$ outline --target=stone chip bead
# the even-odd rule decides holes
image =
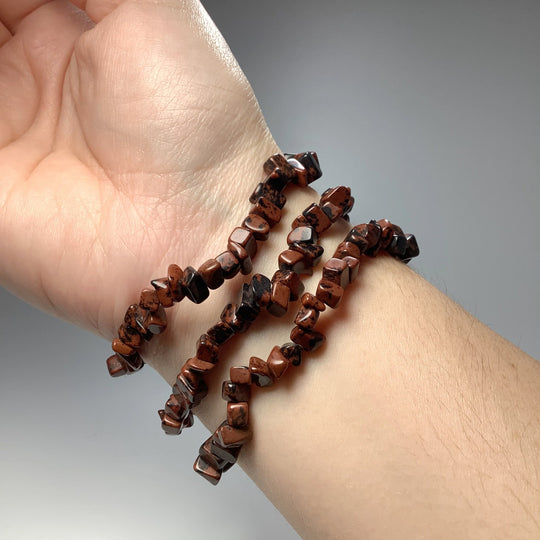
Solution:
[[[345,241],[339,244],[336,249],[334,253],[334,257],[338,258],[342,258],[346,256],[351,256],[359,260],[362,254],[358,246],[351,242]]]
[[[237,461],[241,448],[241,446],[232,446],[228,448],[225,448],[219,444],[217,438],[214,433],[210,438],[211,442],[210,447],[211,453],[224,463],[222,470],[225,470],[231,466]],[[226,421],[221,424],[225,426],[228,422]]]
[[[219,348],[218,344],[210,338],[207,334],[202,334],[199,338],[196,343],[196,357],[203,361],[208,362],[215,364],[218,360]]]
[[[186,363],[189,370],[199,373],[202,375],[207,373],[215,367],[215,363],[207,362],[196,357],[194,357],[189,359]]]
[[[245,248],[239,244],[229,241],[228,247],[231,252],[238,260],[240,267],[240,271],[243,275],[247,275],[251,273],[253,267],[251,258]]]
[[[267,359],[267,364],[271,375],[274,380],[277,380],[281,378],[289,366],[290,362],[288,358],[284,355],[279,346],[274,346]]]
[[[313,329],[309,330],[306,330],[296,325],[291,332],[290,337],[293,342],[299,345],[306,351],[313,351],[319,348],[323,344],[325,340],[325,336],[321,333]]]
[[[159,410],[158,413],[162,422],[162,428],[165,433],[169,435],[178,435],[181,433],[183,425],[181,420],[177,420],[169,415],[163,410]]]
[[[307,330],[312,329],[315,325],[317,321],[319,316],[319,312],[315,309],[302,306],[297,313],[295,318],[294,323],[302,328]]]
[[[139,332],[138,332],[133,328],[125,323],[123,323],[118,330],[118,335],[120,340],[125,344],[131,348],[136,349],[140,348],[142,345],[142,338]]]
[[[273,385],[273,378],[265,361],[257,357],[251,357],[249,363],[249,368],[253,381],[257,386],[261,387],[265,387]]]
[[[115,338],[112,342],[112,350],[117,353],[123,356],[130,356],[135,354],[136,350],[132,347],[123,342],[120,338]]]
[[[326,308],[325,304],[314,295],[308,292],[302,294],[301,303],[304,307],[314,309],[320,312],[324,311]]]
[[[185,297],[185,293],[182,287],[183,271],[178,265],[174,264],[170,264],[168,267],[168,279],[173,301],[175,302],[179,302]]]
[[[140,370],[144,366],[144,362],[141,356],[136,352],[134,355],[123,357],[125,361],[127,369],[128,369],[128,373],[132,373]]]
[[[252,232],[245,228],[241,227],[236,227],[230,235],[228,241],[242,246],[247,252],[249,257],[254,257],[257,252],[257,243],[255,237]]]
[[[301,226],[292,229],[287,238],[287,242],[289,245],[293,243],[304,244],[315,244],[318,240],[318,236],[313,227],[309,226]]]
[[[223,273],[222,267],[220,263],[215,259],[210,259],[206,261],[199,267],[198,272],[206,284],[208,288],[213,290],[219,288],[223,284],[225,279]]]
[[[257,303],[253,289],[250,283],[244,283],[242,287],[242,296],[241,301],[236,311],[236,314],[241,321],[252,322],[256,319],[260,312],[260,307]]]
[[[216,343],[220,346],[222,345],[229,339],[234,335],[234,329],[232,328],[225,322],[220,320],[207,330],[206,334]]]
[[[323,278],[336,284],[344,288],[350,283],[349,276],[349,266],[345,260],[337,258],[332,258],[325,262],[322,272]]]
[[[382,231],[381,227],[373,219],[372,221],[353,227],[346,237],[346,241],[351,242],[359,247],[362,253],[369,256],[375,256],[378,252],[380,248],[380,242]]]
[[[225,448],[228,448],[232,446],[238,446],[242,445],[251,439],[252,434],[250,429],[238,429],[226,424],[218,428],[215,433],[215,438],[217,443]]]
[[[142,290],[140,297],[139,304],[142,308],[152,312],[158,310],[160,303],[156,290],[147,288]]]
[[[282,251],[278,257],[279,269],[282,270],[290,270],[298,274],[303,273],[309,268],[306,264],[303,253],[290,249],[286,250]]]
[[[343,296],[344,290],[341,286],[337,284],[327,280],[323,278],[319,282],[317,288],[316,294],[317,298],[324,302],[325,304],[334,309],[338,306]]]
[[[308,208],[303,211],[303,215],[318,235],[330,228],[333,223],[322,209],[317,203],[312,203]]]
[[[304,285],[298,274],[291,270],[285,269],[283,270],[279,270],[275,272],[272,278],[272,282],[280,282],[284,284],[290,291],[289,301],[296,301],[300,297],[304,290]]]
[[[275,226],[281,219],[282,212],[280,208],[275,205],[268,199],[265,197],[260,197],[257,201],[255,205],[251,210],[250,213],[256,214],[260,216],[267,221],[270,226],[271,227]]]
[[[411,234],[406,236],[407,246],[404,257],[404,262],[408,263],[411,259],[419,255],[419,247],[417,243],[416,239],[414,235]]]
[[[222,383],[222,398],[226,401],[234,402],[238,402],[249,401],[251,394],[251,386],[248,384],[240,384],[227,380]]]
[[[284,194],[270,185],[266,182],[259,183],[255,189],[250,196],[249,201],[253,204],[257,202],[260,197],[264,197],[268,199],[279,208],[282,209],[286,202],[286,198]]]
[[[304,273],[312,275],[314,266],[317,266],[324,252],[324,248],[321,245],[317,244],[297,243],[295,242],[290,244],[290,249],[299,252],[303,255],[306,266]]]
[[[240,270],[240,264],[238,260],[233,253],[229,250],[228,250],[218,255],[215,259],[220,265],[222,270],[223,277],[226,279],[231,279],[237,275]]]
[[[201,275],[192,267],[189,266],[185,268],[182,280],[182,288],[189,299],[196,304],[201,303],[209,297],[209,290]]]
[[[251,385],[252,381],[251,374],[249,367],[243,366],[235,366],[230,368],[230,380],[234,383],[242,385]]]
[[[317,154],[314,152],[310,151],[305,153],[295,154],[289,162],[290,163],[294,160],[298,161],[302,165],[303,169],[297,168],[297,177],[295,181],[299,186],[304,187],[308,185],[322,176],[322,172],[320,166]]]
[[[253,291],[255,302],[262,308],[266,308],[270,302],[271,298],[271,283],[270,279],[262,274],[255,274],[251,280],[251,284]]]
[[[336,187],[325,190],[322,195],[320,201],[321,206],[328,202],[342,209],[343,213],[347,213],[352,208],[351,199],[351,191],[349,187],[341,186]]]
[[[242,402],[227,402],[227,422],[231,427],[239,429],[246,429],[249,424],[249,406],[247,401]]]
[[[190,405],[188,401],[181,395],[171,394],[165,405],[164,412],[171,417],[177,420],[184,420],[190,412]]]
[[[407,248],[407,239],[405,235],[400,233],[395,232],[393,236],[390,244],[387,248],[387,252],[391,255],[395,257],[400,259],[404,259]]]
[[[161,305],[156,312],[148,312],[145,318],[144,323],[145,328],[151,333],[155,335],[163,333],[167,327],[167,320],[165,310]]]
[[[268,305],[267,310],[270,314],[276,317],[281,317],[287,312],[289,303],[290,294],[290,290],[283,282],[279,281],[272,282],[272,291],[270,304]]]
[[[285,156],[279,154],[275,154],[266,160],[263,166],[264,172],[268,175],[265,181],[271,187],[278,191],[280,191],[289,183],[296,180],[297,172],[288,162]]]
[[[387,249],[391,242],[394,232],[394,226],[389,220],[385,219],[377,220],[377,224],[381,227],[381,237],[380,241],[381,249]]]
[[[349,283],[351,283],[355,280],[358,275],[359,271],[360,263],[359,259],[349,256],[345,256],[340,260],[343,260],[347,265],[349,269]]]
[[[280,347],[281,353],[286,357],[293,366],[298,366],[301,364],[302,356],[302,347],[295,343],[289,342],[284,344]]]
[[[129,372],[125,360],[116,354],[107,358],[106,363],[108,371],[111,377],[118,377],[123,376],[129,374]]]
[[[256,214],[251,213],[243,220],[242,226],[251,232],[256,240],[262,241],[266,241],[268,237],[270,230],[270,226],[268,222],[262,217]]]
[[[160,304],[166,307],[171,307],[173,304],[173,300],[169,282],[168,278],[159,278],[151,281],[152,286],[155,288]]]
[[[200,456],[198,456],[195,462],[193,467],[195,472],[211,483],[213,485],[217,485],[221,477],[222,473],[211,465]]]

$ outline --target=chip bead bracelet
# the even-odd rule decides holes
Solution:
[[[349,187],[342,186],[325,191],[318,204],[314,203],[308,206],[301,215],[292,223],[292,228],[287,237],[288,248],[278,255],[279,268],[270,279],[262,274],[255,274],[250,281],[243,284],[240,304],[229,303],[225,306],[218,322],[211,327],[197,340],[195,356],[187,360],[182,367],[172,388],[173,392],[166,403],[164,408],[158,411],[163,431],[169,435],[179,435],[183,429],[193,426],[193,408],[199,405],[208,393],[208,385],[205,377],[218,364],[220,347],[235,335],[246,332],[259,315],[263,309],[275,317],[282,317],[289,309],[289,302],[298,300],[303,291],[303,286],[300,274],[312,274],[313,267],[317,265],[324,250],[318,243],[319,236],[327,230],[339,219],[348,215],[354,202]]]
[[[263,166],[266,177],[264,181],[258,184],[249,199],[253,205],[240,227],[236,227],[228,238],[227,249],[215,257],[204,262],[198,269],[188,266],[183,270],[177,264],[171,264],[168,268],[167,277],[151,280],[152,288],[146,288],[141,292],[138,304],[132,304],[127,310],[122,324],[118,330],[118,337],[112,341],[112,348],[115,354],[109,357],[106,362],[109,373],[113,378],[138,372],[145,364],[139,353],[145,341],[150,341],[154,336],[163,332],[167,327],[166,309],[186,298],[198,305],[209,297],[209,290],[219,288],[225,281],[234,278],[238,273],[249,274],[252,270],[252,259],[257,251],[257,243],[267,239],[270,231],[281,219],[281,211],[286,202],[286,198],[282,191],[290,182],[304,188],[322,175],[316,152],[306,152],[298,154],[276,154],[267,159]]]
[[[281,379],[290,366],[300,366],[304,353],[318,349],[325,341],[325,336],[315,329],[320,314],[328,307],[335,310],[340,303],[346,288],[357,276],[362,258],[377,256],[382,250],[406,263],[419,254],[419,249],[414,235],[405,235],[400,227],[386,220],[373,221],[353,227],[336,249],[333,256],[324,264],[315,295],[305,292],[301,298],[301,305],[294,320],[295,325],[290,334],[292,342],[273,347],[266,361],[256,357],[251,357],[248,366],[230,367],[230,380],[224,381],[222,388],[222,397],[227,403],[227,418],[201,446],[193,467],[198,474],[215,486],[220,480],[221,476],[235,464],[243,446],[252,436],[249,419],[249,404],[251,397],[251,386],[269,387]]]

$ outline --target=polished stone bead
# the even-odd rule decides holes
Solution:
[[[419,256],[419,247],[417,243],[416,239],[414,235],[411,234],[406,236],[407,243],[407,247],[405,253],[404,258],[408,263],[410,259]]]
[[[280,346],[274,346],[267,359],[267,364],[271,375],[274,380],[277,380],[281,378],[289,366],[291,362],[285,356],[282,352]]]
[[[175,385],[173,387],[173,392],[176,394],[180,393],[193,406],[197,406],[208,393],[208,387],[205,381],[200,377],[196,377],[198,376],[194,373],[185,368],[177,377]]]
[[[350,283],[349,276],[349,268],[346,261],[338,258],[332,258],[325,262],[322,273],[323,278],[327,280],[337,284],[343,288],[344,288]]]
[[[213,455],[219,459],[231,465],[233,465],[237,460],[242,446],[232,446],[228,448],[225,448],[218,443],[217,430],[215,431],[211,438],[211,442],[210,449]],[[227,425],[229,422],[225,421],[220,425]]]
[[[125,360],[121,357],[116,354],[107,358],[106,363],[108,371],[111,377],[119,377],[128,374],[128,369]]]
[[[234,330],[226,323],[222,321],[219,321],[210,328],[208,329],[206,333],[213,341],[219,345],[221,345],[224,343],[234,335]]]
[[[161,425],[164,432],[169,435],[179,435],[182,430],[182,421],[176,419],[169,415],[163,410],[159,410],[158,413],[162,422]]]
[[[365,237],[361,235],[357,226],[352,229],[347,235],[345,239],[346,241],[354,244],[359,250],[361,254],[365,253],[368,248],[368,242]]]
[[[255,205],[250,212],[258,215],[268,222],[271,227],[275,226],[281,219],[281,210],[268,199],[265,197],[260,197]]]
[[[381,249],[386,249],[390,244],[394,231],[392,223],[386,219],[377,220],[377,224],[381,227],[381,236],[380,243]]]
[[[249,401],[251,394],[251,386],[248,384],[238,384],[233,382],[229,380],[230,381],[223,381],[222,386],[222,398],[226,401],[236,402]]]
[[[178,265],[174,264],[170,264],[168,267],[168,279],[173,301],[175,302],[179,302],[185,297],[185,293],[182,287],[183,271]]]
[[[216,260],[220,265],[225,279],[230,279],[236,276],[240,270],[240,264],[238,260],[231,251],[228,250],[216,256]]]
[[[190,403],[182,395],[176,394],[171,394],[165,405],[164,412],[172,418],[181,421],[185,419],[188,414],[190,410]]]
[[[280,348],[282,353],[289,361],[293,366],[298,366],[301,364],[302,356],[302,347],[295,343],[290,342],[283,344]]]
[[[272,282],[272,291],[270,304],[268,305],[267,310],[270,314],[276,317],[280,317],[284,315],[287,311],[289,302],[290,294],[290,290],[284,283],[279,281]]]
[[[255,384],[260,387],[265,387],[269,386],[273,384],[273,380],[270,373],[269,369],[266,363],[261,359],[257,357],[251,357],[249,363],[249,368],[251,373],[252,379]]]
[[[189,299],[196,304],[201,303],[209,297],[209,290],[205,282],[199,273],[192,267],[188,266],[184,271],[182,282],[182,288]]]
[[[294,220],[291,225],[292,229],[305,226],[311,226],[311,225],[307,218],[303,215],[298,215]]]
[[[156,289],[147,288],[142,290],[140,297],[139,303],[140,307],[149,311],[156,311],[159,307],[160,304]]]
[[[326,308],[325,304],[314,295],[308,292],[307,292],[302,295],[301,302],[304,307],[314,309],[320,312],[324,311]]]
[[[135,355],[127,356],[123,357],[126,363],[126,366],[128,370],[128,374],[130,374],[138,371],[144,366],[144,362],[141,356],[137,353],[133,354]]]
[[[312,275],[313,269],[316,265],[317,266],[324,252],[324,248],[318,244],[307,244],[291,243],[289,247],[293,250],[303,254],[305,263],[306,263],[306,268],[304,272],[306,274]]]
[[[224,280],[223,271],[221,266],[219,262],[215,259],[209,259],[202,264],[197,270],[203,280],[206,284],[208,288],[213,290],[219,288],[223,284]]]
[[[242,226],[249,230],[254,236],[256,240],[263,241],[267,240],[270,230],[270,225],[265,219],[260,216],[256,214],[251,213],[243,220]]]
[[[272,282],[280,282],[287,286],[290,291],[289,301],[296,301],[304,291],[304,285],[302,281],[297,273],[291,270],[279,270],[274,273],[272,278]]]
[[[243,402],[236,402],[238,403],[231,402],[227,403],[227,422],[231,427],[239,429],[246,429],[249,424],[249,406],[246,400]]]
[[[357,245],[350,242],[345,241],[340,243],[337,247],[334,253],[334,257],[338,258],[342,258],[346,256],[351,256],[355,258],[360,259],[361,255],[361,252]]]
[[[244,283],[242,289],[242,297],[241,302],[237,309],[236,313],[240,320],[248,322],[253,322],[257,317],[260,312],[260,308],[257,303],[252,286],[248,283]]]
[[[144,321],[144,325],[149,332],[153,334],[161,334],[166,330],[167,326],[167,320],[165,310],[161,305],[156,312],[148,312]]]
[[[350,210],[351,191],[349,187],[341,186],[337,186],[339,187],[330,188],[325,191],[322,195],[320,200],[320,204],[323,205],[328,202],[340,208],[345,211],[346,209]]]
[[[349,270],[349,283],[352,283],[356,278],[358,276],[360,264],[359,259],[350,256],[346,256],[341,259],[345,261],[348,266]]]
[[[242,320],[237,314],[238,305],[230,303],[226,305],[220,316],[221,321],[225,323],[233,330],[235,334],[246,332],[250,325],[250,323]]]
[[[159,278],[151,281],[152,286],[155,288],[159,301],[164,307],[171,307],[173,304],[173,300],[168,278]]]
[[[250,429],[237,429],[227,424],[219,427],[216,431],[216,442],[226,448],[233,446],[238,446],[243,444],[251,439],[252,434]]]
[[[271,282],[269,278],[264,275],[260,274],[255,274],[251,280],[251,284],[253,291],[255,302],[262,308],[266,308],[270,302],[271,298]]]
[[[250,274],[253,268],[251,259],[246,249],[242,246],[233,242],[229,241],[228,246],[229,251],[235,256],[238,261],[240,265],[240,272],[244,275]]]
[[[213,485],[217,485],[221,477],[221,471],[217,470],[200,456],[198,456],[195,462],[193,467],[195,472],[197,473]]]
[[[212,451],[212,437],[210,437],[199,447],[199,455],[202,459],[204,461],[210,465],[216,470],[222,470],[227,463],[226,461],[215,455]]]
[[[304,217],[305,216],[309,223],[314,229],[316,233],[320,234],[332,226],[332,222],[326,214],[318,204],[314,203],[307,208],[303,212]]]
[[[293,243],[304,244],[315,244],[318,240],[318,236],[313,227],[309,226],[301,226],[295,228],[288,234],[287,241],[289,245]]]
[[[312,308],[301,307],[298,312],[295,318],[294,323],[299,326],[305,329],[310,329],[314,327],[318,319],[319,315],[318,311]]]
[[[190,410],[187,415],[185,419],[183,421],[183,427],[186,428],[192,427],[194,423],[194,416],[192,411]]]
[[[196,343],[196,357],[203,361],[212,363],[216,364],[218,360],[219,348],[218,344],[213,341],[207,334],[202,334],[198,339]]]
[[[387,249],[388,253],[393,256],[400,259],[404,259],[407,248],[407,239],[405,235],[397,233],[395,233],[390,244]]]
[[[329,202],[320,205],[323,211],[333,223],[337,221],[340,217],[344,216],[343,215],[343,209]]]
[[[295,326],[290,335],[291,340],[299,345],[306,351],[312,351],[317,349],[323,344],[325,340],[325,336],[319,332],[315,330],[305,330],[297,326]]]
[[[280,191],[290,182],[295,180],[297,173],[284,156],[280,154],[275,154],[266,160],[263,166],[263,170],[267,175],[266,183],[275,189]]]
[[[250,385],[252,381],[251,377],[251,373],[249,367],[241,366],[235,366],[230,368],[230,380],[235,383],[242,385]]]
[[[194,357],[189,359],[186,363],[187,366],[190,371],[195,372],[202,374],[206,374],[214,368],[215,364],[211,362],[207,362],[196,357]]]
[[[304,169],[303,175],[298,172],[296,182],[299,186],[304,187],[321,177],[322,173],[317,154],[314,152],[310,151],[294,155],[294,159],[298,160],[302,165]]]
[[[328,306],[335,309],[338,305],[343,297],[344,289],[339,285],[325,279],[321,279],[317,287],[316,296]]]
[[[279,268],[281,270],[291,270],[299,274],[304,272],[307,269],[303,253],[290,249],[288,249],[282,252],[281,252],[278,258]]]
[[[370,256],[375,256],[378,252],[380,248],[380,241],[382,232],[382,228],[374,221],[368,222],[370,223],[358,225],[352,228],[346,237],[346,241],[354,243],[360,249],[363,254]]]
[[[255,238],[252,232],[245,228],[241,227],[236,227],[232,232],[229,237],[228,241],[233,243],[238,244],[245,248],[247,252],[249,257],[254,257],[257,252],[257,243]]]
[[[266,181],[262,183],[259,183],[255,189],[249,197],[249,201],[253,204],[257,202],[260,197],[264,197],[268,199],[279,208],[282,209],[286,202],[286,198],[284,194],[280,191],[272,186]]]
[[[138,304],[134,304],[129,306],[124,317],[124,323],[126,324],[138,332],[142,334],[146,333],[146,329],[144,325],[144,319],[148,311],[141,308]]]
[[[142,345],[142,338],[140,334],[134,329],[130,326],[125,323],[119,327],[118,331],[118,335],[121,341],[128,346],[134,349],[139,349]]]
[[[115,338],[112,342],[112,350],[117,353],[123,356],[130,356],[135,354],[136,350],[132,347],[123,342],[120,338]]]

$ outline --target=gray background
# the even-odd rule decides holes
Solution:
[[[352,186],[357,200],[352,221],[388,217],[416,234],[423,251],[415,269],[496,331],[533,356],[540,357],[539,229],[540,225],[540,1],[336,1],[332,2],[282,1],[265,2],[212,0],[205,3],[251,81],[276,140],[284,150],[317,149],[325,174],[318,189],[344,182]],[[157,538],[286,539],[298,536],[240,470],[230,473],[216,490],[191,473],[192,454],[206,435],[200,425],[182,435],[182,441],[162,436],[156,414],[168,386],[150,368],[129,379],[110,380],[103,365],[110,344],[78,329],[35,311],[0,289],[0,427],[0,537],[4,539],[140,539]]]

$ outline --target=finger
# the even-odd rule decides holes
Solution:
[[[12,36],[11,32],[9,30],[5,25],[0,22],[0,47],[6,43]]]
[[[79,8],[85,11],[90,19],[96,23],[100,22],[105,17],[126,0],[71,0],[71,2]]]
[[[11,33],[14,33],[17,27],[24,18],[42,6],[50,2],[50,0],[3,0],[0,4],[0,20],[4,26],[8,28]]]

